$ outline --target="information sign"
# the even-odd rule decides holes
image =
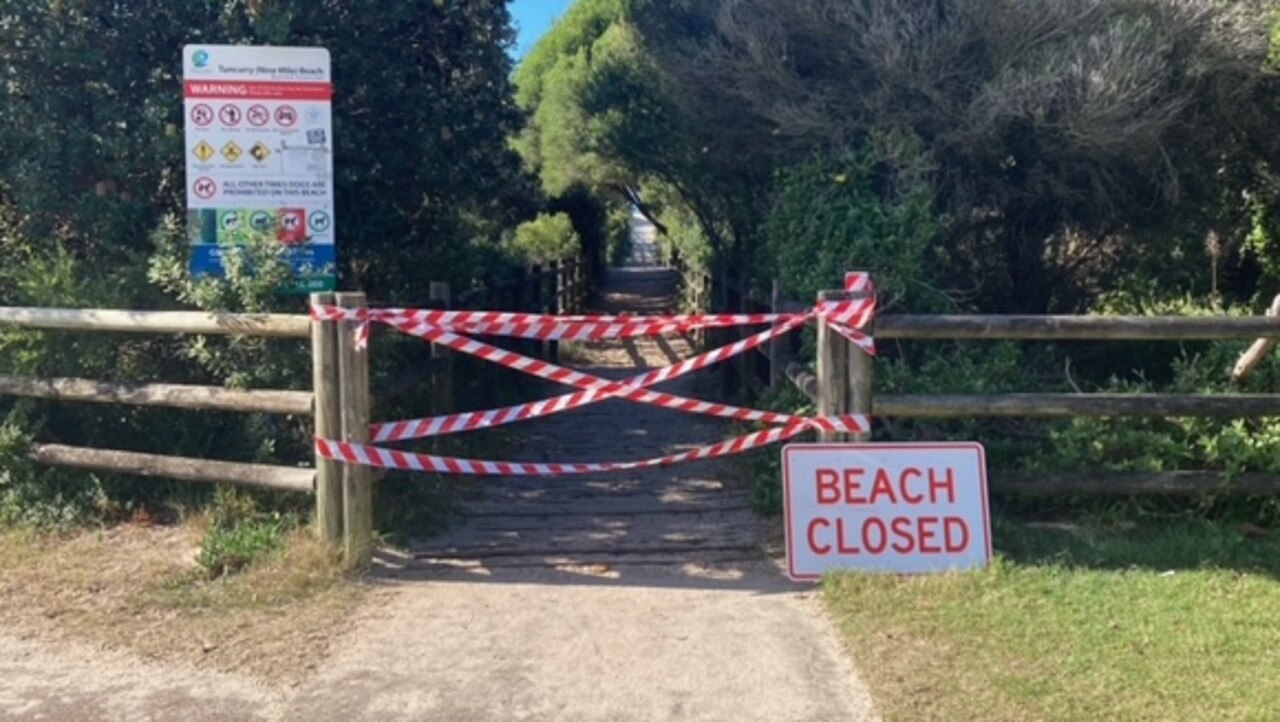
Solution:
[[[187,196],[193,275],[222,275],[224,254],[253,240],[284,243],[286,259],[295,272],[290,292],[332,291],[336,281],[336,237],[334,208],[330,53],[322,48],[189,45],[184,48],[184,83]]]

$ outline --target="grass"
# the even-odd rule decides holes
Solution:
[[[176,525],[126,525],[62,534],[0,528],[0,628],[23,634],[55,635],[128,650],[146,657],[247,674],[273,684],[291,684],[304,678],[328,652],[330,641],[343,631],[367,588],[342,573],[327,549],[313,540],[305,528],[284,533],[277,550],[260,555],[237,574],[211,579],[196,560],[211,520],[204,516]]]
[[[1034,720],[1124,719],[1133,720],[1273,719],[1280,707],[1280,541],[1257,530],[1197,522],[1152,520],[1111,525],[1100,521],[1059,525],[999,524],[994,532],[999,559],[988,571],[930,577],[842,574],[828,578],[824,594],[887,720]]]

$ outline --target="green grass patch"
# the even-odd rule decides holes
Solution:
[[[988,571],[927,577],[839,574],[826,580],[824,592],[886,719],[1007,720],[1131,719],[1135,720],[1273,719],[1280,706],[1280,540],[1255,528],[1150,519],[1139,522],[1040,525],[1006,522],[995,527],[998,560]]]
[[[243,491],[223,487],[218,489],[210,513],[210,526],[202,541],[197,560],[198,565],[210,579],[238,572],[260,559],[279,551],[283,547],[284,536],[297,525],[297,518],[291,514],[259,511],[255,497]]]

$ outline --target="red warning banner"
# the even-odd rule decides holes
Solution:
[[[248,100],[253,99],[329,102],[333,95],[333,84],[326,82],[307,83],[303,82],[279,82],[261,81],[247,82],[211,81],[185,81],[184,86],[184,97],[190,99],[237,99]]]

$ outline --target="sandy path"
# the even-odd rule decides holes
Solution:
[[[85,720],[182,720],[188,722],[279,719],[284,712],[284,695],[241,677],[208,672],[183,665],[151,663],[124,653],[106,651],[77,643],[24,639],[7,630],[0,632],[0,719],[66,722]]]

